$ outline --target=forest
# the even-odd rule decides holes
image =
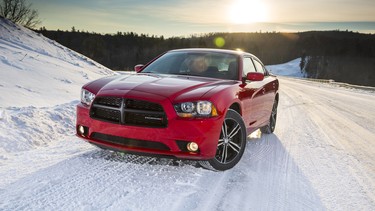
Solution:
[[[158,55],[168,50],[182,48],[191,48],[200,47],[231,49],[239,49],[254,54],[263,61],[265,65],[278,64],[284,63],[297,58],[301,58],[301,69],[307,73],[308,77],[326,79],[361,85],[375,86],[375,34],[364,34],[348,31],[314,31],[294,33],[267,32],[241,33],[215,33],[192,35],[188,37],[174,37],[166,38],[158,36],[128,32],[118,32],[114,34],[101,34],[76,30],[73,26],[72,31],[53,31],[42,28],[36,31],[66,46],[114,70],[132,70],[136,64],[145,64]]]

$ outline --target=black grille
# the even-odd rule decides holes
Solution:
[[[167,127],[167,120],[166,115],[161,105],[156,103],[140,100],[118,98],[114,97],[99,97],[94,100],[90,112],[90,116],[95,119],[106,121],[118,124],[127,125],[141,126],[152,127]]]
[[[163,110],[162,106],[158,104],[145,101],[129,99],[126,99],[125,102],[126,108],[129,109],[143,110],[150,111],[157,111],[162,112]]]
[[[116,136],[109,135],[100,133],[92,133],[91,138],[101,141],[103,141],[118,144],[129,147],[133,147],[149,149],[164,150],[164,151],[168,150],[169,152],[170,148],[169,147],[162,143],[142,140],[132,139]]]
[[[98,105],[108,106],[112,107],[116,107],[119,108],[121,106],[122,100],[121,98],[113,97],[106,97],[104,98],[99,98],[95,99],[95,103]]]
[[[116,110],[112,109],[97,107],[93,107],[91,110],[91,112],[94,116],[95,118],[100,119],[107,121],[118,123],[121,123],[121,114],[120,110]]]

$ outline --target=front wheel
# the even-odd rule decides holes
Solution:
[[[218,142],[216,154],[214,158],[210,160],[206,161],[199,161],[200,165],[205,168],[218,171],[223,171],[229,169],[233,167],[238,163],[242,156],[244,152],[246,144],[246,130],[245,125],[241,116],[235,110],[229,109],[224,120],[221,130],[220,135]]]

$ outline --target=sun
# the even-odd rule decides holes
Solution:
[[[245,24],[261,22],[265,22],[267,18],[267,13],[265,4],[260,0],[236,0],[229,9],[228,13],[228,17],[231,23],[238,24]]]

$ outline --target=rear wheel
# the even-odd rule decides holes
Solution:
[[[241,116],[235,110],[229,109],[224,120],[220,134],[220,137],[218,141],[217,149],[215,157],[213,159],[206,161],[199,161],[200,165],[205,168],[218,171],[223,171],[229,169],[233,167],[238,163],[242,156],[244,152],[246,144],[246,128]]]
[[[260,129],[262,133],[269,134],[273,133],[275,129],[277,117],[277,109],[278,103],[277,99],[275,99],[272,110],[270,118],[268,125],[264,126],[261,128]]]

